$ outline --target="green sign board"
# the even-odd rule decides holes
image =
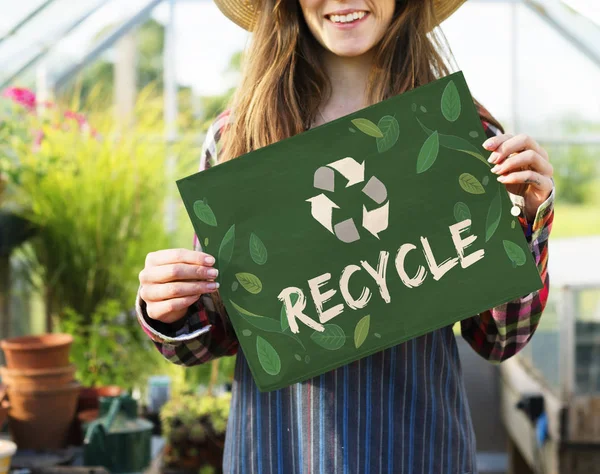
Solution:
[[[463,74],[459,72],[332,122],[178,181],[178,186],[196,232],[208,252],[217,258],[221,296],[259,389],[269,391],[311,378],[363,357],[476,314],[543,287],[520,225],[510,212],[512,205],[506,190],[491,172],[482,144],[486,137]]]

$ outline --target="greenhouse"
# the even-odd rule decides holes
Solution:
[[[178,351],[156,350],[157,340],[141,330],[135,304],[147,255],[160,249],[208,249],[218,254],[217,268],[226,245],[196,237],[176,182],[195,173],[218,154],[216,142],[204,141],[215,133],[216,121],[230,107],[247,69],[244,53],[254,35],[229,20],[212,0],[1,0],[0,31],[0,232],[0,395],[0,472],[203,472],[222,473],[232,392],[238,384],[235,357],[221,357],[187,368],[176,362]],[[473,96],[509,134],[531,136],[547,151],[553,171],[555,215],[548,247],[549,294],[535,333],[515,356],[498,364],[486,361],[471,350],[456,319],[454,329],[476,441],[476,472],[495,474],[592,474],[600,470],[600,161],[600,7],[593,0],[468,0],[437,29],[452,72],[461,70]],[[253,234],[248,261],[263,266],[268,246]],[[263,286],[238,273],[233,291],[259,293]],[[304,278],[306,300],[320,314],[327,300],[325,290],[310,293]],[[435,278],[436,258],[461,257],[465,248],[419,261]],[[355,123],[349,133],[384,140],[383,126],[365,131]],[[214,201],[201,203],[205,223],[216,226]],[[390,249],[389,280],[396,279],[395,249]],[[376,255],[355,257],[357,271]],[[330,287],[341,291],[340,272],[334,274]],[[252,198],[239,189],[235,190],[240,202]],[[285,308],[277,330],[285,334]],[[340,0],[322,4],[366,4]],[[245,319],[259,316],[245,309]],[[456,278],[468,269],[457,267]],[[447,225],[444,237],[452,244]]]

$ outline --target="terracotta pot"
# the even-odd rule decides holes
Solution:
[[[6,359],[6,364],[9,369],[40,369],[69,366],[69,355],[70,347],[73,341],[72,335],[66,334],[44,334],[37,336],[29,336],[7,339],[1,341],[0,346],[4,352]]]
[[[44,369],[11,369],[0,367],[0,375],[4,384],[25,389],[32,388],[51,388],[66,385],[74,381],[76,369],[76,365],[67,365],[69,366]]]
[[[8,392],[11,407],[9,417],[9,429],[13,439],[20,449],[60,449],[65,447],[70,427],[75,416],[80,385],[77,381],[61,387],[41,389],[24,389],[9,387]]]
[[[79,397],[77,411],[80,412],[86,410],[99,410],[99,399],[102,397],[115,397],[120,395],[124,390],[118,386],[101,386],[99,387],[83,387],[80,392]]]

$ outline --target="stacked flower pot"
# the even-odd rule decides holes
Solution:
[[[80,386],[75,379],[75,366],[69,363],[69,353],[73,338],[66,334],[44,334],[39,336],[28,336],[3,340],[0,345],[5,355],[6,367],[0,367],[2,382],[7,387],[10,404],[9,419],[9,429],[12,437],[19,449],[58,449],[66,447],[69,430],[75,415]]]

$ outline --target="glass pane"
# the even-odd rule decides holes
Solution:
[[[576,298],[576,319],[575,338],[576,345],[575,352],[575,380],[576,394],[581,395],[600,394],[600,288],[578,291]]]
[[[560,348],[561,341],[560,332],[560,320],[559,315],[560,295],[560,291],[550,292],[547,305],[538,327],[534,335],[529,342],[520,353],[520,356],[530,369],[540,377],[547,386],[558,394],[560,393],[560,377],[559,372]]]
[[[0,74],[0,81],[5,80],[28,63],[37,55],[43,53],[54,45],[74,23],[78,19],[101,3],[99,0],[81,0],[77,2],[66,0],[56,0],[40,13],[29,21],[13,35],[7,38],[0,46],[0,63],[6,65]],[[22,19],[24,15],[17,15],[10,11],[9,16],[13,25]],[[23,2],[27,4],[32,2]]]

